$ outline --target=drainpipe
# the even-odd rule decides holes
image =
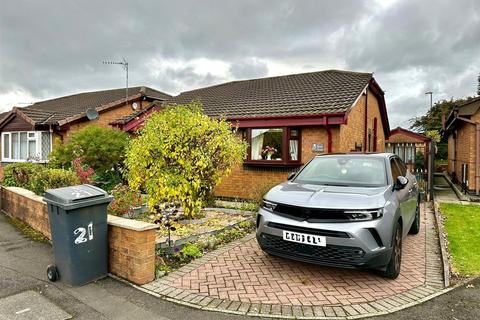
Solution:
[[[330,153],[332,152],[332,133],[330,128],[328,124],[328,116],[326,116],[325,119],[325,123],[327,134],[327,152]]]
[[[480,166],[479,168],[480,162],[480,144],[479,146],[480,140],[480,124],[476,124],[476,135],[475,144],[476,148],[475,167],[475,187],[476,195],[478,196],[480,192]]]
[[[367,128],[368,116],[367,112],[368,108],[368,86],[365,90],[365,106],[364,125],[364,134],[363,151],[366,152],[367,152]]]

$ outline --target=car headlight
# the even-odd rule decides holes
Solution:
[[[276,203],[265,200],[263,200],[261,205],[262,209],[267,210],[265,211],[273,212],[275,209],[277,205]]]
[[[381,209],[371,210],[352,210],[344,211],[344,213],[347,217],[349,220],[360,221],[366,221],[378,219],[382,217],[383,215],[383,208],[379,208]]]

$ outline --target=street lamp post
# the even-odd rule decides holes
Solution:
[[[434,174],[433,176],[434,164],[435,142],[433,138],[430,143],[428,159],[427,180],[427,201],[429,201],[434,198],[433,185],[433,180]],[[433,91],[429,91],[424,93],[427,95],[430,95],[430,110],[432,109],[433,105]]]
[[[433,92],[431,91],[427,91],[429,92],[425,92],[425,95],[430,95],[430,110],[433,106]]]

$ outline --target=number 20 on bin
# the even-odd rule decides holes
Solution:
[[[94,223],[90,222],[87,227],[87,229],[82,227],[76,228],[73,232],[76,237],[74,241],[75,244],[79,244],[84,243],[90,240],[93,240],[93,224]],[[86,238],[87,232],[88,229],[88,238]]]

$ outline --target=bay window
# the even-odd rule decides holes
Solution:
[[[51,133],[47,131],[27,131],[23,132],[2,132],[2,162],[22,162],[27,161],[46,162],[49,154],[52,148],[52,144]]]
[[[297,128],[279,127],[277,128],[256,128],[246,129],[244,136],[249,144],[249,151],[245,160],[245,163],[250,164],[256,164],[273,165],[277,164],[282,165],[295,165],[300,163],[300,130]]]

